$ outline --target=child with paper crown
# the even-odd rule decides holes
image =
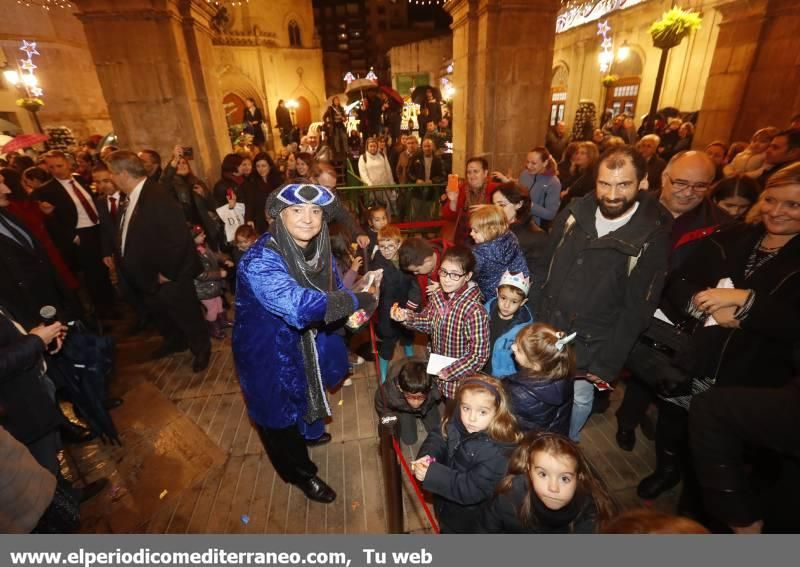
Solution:
[[[491,298],[484,306],[489,316],[490,344],[490,355],[484,368],[485,372],[500,379],[518,372],[512,354],[512,346],[517,335],[523,327],[532,323],[533,318],[527,306],[527,296],[530,286],[530,278],[523,273],[511,273],[507,270],[501,277],[496,293],[496,297]]]

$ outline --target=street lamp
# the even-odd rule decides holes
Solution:
[[[27,58],[21,61],[17,69],[7,69],[3,71],[3,77],[6,82],[17,89],[21,98],[17,100],[17,105],[26,110],[30,113],[39,132],[44,133],[37,114],[44,104],[41,98],[43,92],[33,71],[38,67],[32,62],[32,56],[39,54],[36,48],[36,42],[30,42],[23,40],[21,50],[27,54]]]
[[[298,100],[293,99],[288,99],[285,104],[290,113],[293,125],[296,125],[296,110],[299,106]]]

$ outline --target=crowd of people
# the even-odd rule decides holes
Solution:
[[[638,496],[648,501],[683,482],[678,511],[717,531],[797,531],[792,505],[800,496],[791,480],[798,467],[797,418],[800,317],[800,127],[759,129],[745,147],[719,142],[691,151],[692,123],[670,120],[660,132],[639,135],[629,117],[614,118],[587,141],[569,141],[565,124],[555,124],[544,145],[530,150],[520,173],[493,171],[484,157],[468,158],[464,176],[448,176],[437,147],[438,121],[429,120],[421,146],[416,135],[389,132],[390,147],[380,131],[367,138],[355,168],[371,191],[363,216],[343,206],[334,159],[346,143],[335,99],[327,116],[331,133],[310,132],[296,149],[288,138],[276,158],[262,150],[225,155],[213,186],[192,171],[192,150],[177,144],[166,162],[154,149],[63,152],[8,156],[0,172],[0,262],[5,271],[0,288],[0,437],[7,483],[0,492],[3,531],[74,531],[80,502],[103,490],[104,483],[76,489],[61,477],[57,455],[64,442],[84,442],[94,433],[65,417],[60,408],[70,394],[47,376],[76,320],[102,335],[128,311],[136,314],[132,334],[153,326],[164,339],[152,359],[191,349],[194,373],[208,368],[213,340],[224,339],[232,327],[232,351],[249,416],[278,475],[316,502],[331,503],[337,494],[320,476],[307,448],[332,441],[324,426],[332,414],[326,391],[347,384],[360,357],[348,348],[371,320],[377,335],[380,383],[375,402],[381,423],[408,445],[418,442],[418,419],[427,434],[411,465],[415,478],[431,493],[442,532],[583,533],[631,529],[580,450],[581,434],[599,395],[624,382],[616,443],[630,452],[655,403],[657,469],[638,484]],[[405,236],[392,222],[413,212],[421,219],[435,215],[453,226],[453,241]],[[439,193],[435,208],[397,185],[419,184]],[[58,317],[45,320],[43,307],[54,307]],[[426,356],[414,351],[414,343],[427,343]],[[253,124],[262,118],[249,108]]]

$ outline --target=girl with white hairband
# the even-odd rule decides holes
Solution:
[[[535,323],[524,328],[519,332],[511,348],[520,371],[504,380],[504,385],[509,398],[510,407],[523,432],[538,430],[550,431],[568,436],[573,400],[573,377],[575,373],[575,355],[569,344],[577,334],[566,335],[546,323]]]

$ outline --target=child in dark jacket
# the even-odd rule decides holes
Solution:
[[[442,533],[473,533],[477,530],[482,504],[491,497],[497,484],[506,473],[508,458],[519,437],[515,419],[509,411],[505,393],[499,380],[477,374],[462,380],[456,393],[455,403],[449,406],[440,431],[432,431],[421,446],[418,459],[412,462],[414,474],[424,488],[435,495],[435,508]]]
[[[614,504],[607,492],[593,474],[585,458],[576,446],[566,437],[551,433],[527,434],[509,459],[508,474],[499,485],[495,497],[483,508],[479,524],[480,530],[485,533],[522,533],[547,534],[593,533],[614,514]]]
[[[233,268],[233,262],[206,246],[206,235],[202,226],[196,225],[190,230],[198,253],[202,262],[204,271],[195,278],[195,288],[198,296],[205,309],[205,316],[210,336],[220,340],[225,338],[224,327],[229,326],[223,305],[222,296],[224,292],[224,285],[227,274],[226,268]],[[219,267],[221,262],[224,267]]]
[[[511,349],[521,371],[504,379],[504,385],[508,394],[512,413],[516,416],[522,431],[543,430],[568,435],[573,401],[573,378],[575,370],[575,355],[567,343],[574,338],[574,334],[566,337],[551,326],[543,323],[536,323],[521,329]]]
[[[530,279],[522,274],[512,274],[506,271],[501,278],[495,297],[491,298],[484,306],[489,316],[489,324],[491,347],[490,354],[483,371],[501,379],[518,372],[513,358],[512,347],[518,333],[527,325],[533,323],[533,318],[526,304],[530,283]]]
[[[400,360],[390,365],[386,381],[375,394],[375,408],[381,418],[397,418],[394,427],[403,443],[411,445],[417,442],[417,418],[421,420],[425,429],[429,433],[438,429],[441,421],[439,406],[442,398],[437,388],[433,388],[433,380],[426,370],[427,362],[424,358],[412,357],[413,358]]]
[[[389,363],[393,357],[395,348],[398,342],[403,346],[406,357],[413,356],[413,333],[391,317],[391,309],[396,303],[399,307],[416,311],[421,301],[421,293],[416,279],[413,274],[400,270],[398,257],[402,239],[399,229],[390,225],[379,230],[378,237],[378,251],[369,267],[374,270],[383,269],[375,330],[380,340],[379,355],[381,382],[385,381]]]
[[[508,221],[502,209],[495,205],[484,205],[475,209],[470,216],[471,236],[476,244],[473,249],[476,260],[476,266],[474,279],[485,299],[493,297],[502,274],[506,271],[514,273],[523,273],[526,278],[530,276],[527,263],[516,236],[509,228]]]

